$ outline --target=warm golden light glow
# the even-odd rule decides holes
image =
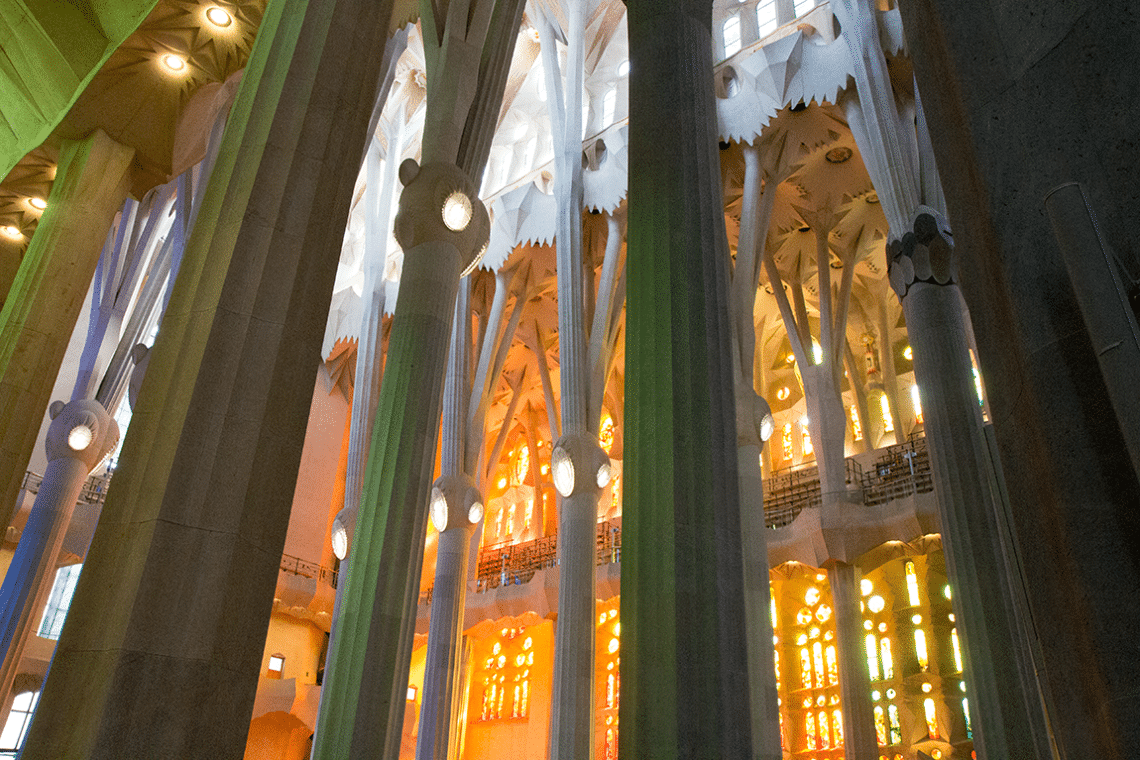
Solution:
[[[182,72],[186,68],[187,64],[186,59],[176,54],[166,54],[160,59],[168,71],[178,73]]]
[[[11,225],[7,225],[0,229],[0,231],[6,236],[13,239],[18,239],[22,238],[22,234],[18,228]]]
[[[232,16],[228,12],[222,8],[217,6],[213,6],[206,11],[206,17],[209,22],[220,28],[229,27],[233,20]]]
[[[28,204],[33,208],[41,211],[46,209],[47,203],[43,198],[37,197],[30,197],[28,200]]]

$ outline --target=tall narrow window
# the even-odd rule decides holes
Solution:
[[[906,561],[905,566],[906,581],[908,592],[909,602],[911,606],[919,606],[921,602],[918,581],[915,566],[912,561]]]
[[[796,17],[798,18],[805,14],[816,6],[816,0],[795,0],[794,5],[794,12]]]
[[[816,729],[815,717],[813,713],[809,711],[805,717],[805,729],[807,741],[807,749],[820,749],[819,738]]]
[[[9,758],[15,758],[23,745],[40,693],[40,692],[22,692],[13,699],[13,705],[3,729],[0,733],[0,757]]]
[[[813,644],[813,655],[815,670],[815,674],[814,683],[816,688],[820,688],[824,686],[824,665],[822,649],[822,644],[818,641]]]
[[[929,667],[929,661],[925,635],[924,631],[920,629],[914,630],[915,649],[916,657],[921,670],[926,672]]]
[[[522,690],[520,712],[521,717],[526,717],[528,713],[529,703],[529,679],[524,679],[522,682]]]
[[[778,24],[776,4],[775,0],[761,0],[757,6],[757,21],[760,38],[763,38],[772,32],[777,28]]]
[[[890,704],[888,707],[888,714],[890,737],[891,744],[900,744],[902,741],[902,736],[899,712],[896,705]]]
[[[828,685],[833,686],[838,684],[838,676],[836,650],[834,645],[830,645],[825,649],[825,654],[827,673],[827,679]]]
[[[513,691],[512,709],[511,716],[512,718],[516,718],[520,717],[520,711],[522,703],[521,692],[521,684],[516,684]]]
[[[888,742],[888,737],[884,711],[881,705],[876,705],[873,709],[874,719],[876,732],[877,742],[879,746],[887,746]]]
[[[849,408],[849,412],[852,426],[853,440],[858,441],[862,440],[863,436],[859,419],[857,406],[853,404]]]
[[[802,432],[802,448],[803,456],[805,457],[813,455],[814,451],[809,429],[809,421],[807,417],[803,417],[800,421]]]
[[[738,16],[734,15],[725,21],[722,27],[726,57],[730,57],[741,49],[741,35],[740,20]]]
[[[617,87],[611,87],[606,93],[603,98],[603,111],[602,128],[607,127],[614,123],[616,113]]]
[[[937,722],[935,710],[935,705],[933,699],[928,697],[924,701],[924,712],[930,739],[935,739],[939,738]]]
[[[889,638],[883,637],[880,641],[880,652],[882,660],[883,680],[889,680],[893,678],[893,660],[891,650],[891,643]]]
[[[879,680],[880,676],[877,647],[878,643],[874,633],[868,633],[865,638],[866,653],[870,677],[872,681]]]
[[[884,427],[884,432],[894,432],[894,427],[893,418],[891,414],[889,399],[885,394],[879,397],[880,409]]]
[[[918,385],[911,385],[911,398],[916,418],[916,422],[922,425],[924,420],[920,396]]]
[[[812,687],[812,671],[810,654],[808,649],[805,647],[800,650],[801,666],[801,680],[803,689]]]
[[[843,738],[842,719],[842,714],[840,709],[834,709],[832,713],[832,731],[834,746],[841,747],[844,742]]]
[[[951,628],[951,642],[956,672],[963,672],[962,660],[959,639],[956,628]]]
[[[37,632],[40,637],[53,640],[58,640],[71,602],[82,567],[80,563],[59,568],[56,572],[54,583]]]
[[[820,739],[820,748],[828,748],[832,746],[831,741],[828,714],[822,710],[818,714],[818,724]]]

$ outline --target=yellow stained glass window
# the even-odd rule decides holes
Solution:
[[[951,629],[951,642],[956,672],[962,672],[963,670],[962,659],[959,638],[955,627]]]
[[[933,699],[928,697],[924,701],[924,713],[930,738],[935,739],[939,738],[937,722],[935,710],[935,705]]]
[[[893,660],[891,652],[890,638],[884,637],[880,641],[880,651],[882,662],[883,680],[889,680],[893,678]]]
[[[614,421],[607,413],[603,418],[600,426],[599,437],[599,446],[609,455],[614,443]]]
[[[809,712],[805,716],[805,731],[807,742],[806,749],[820,749],[819,738],[816,729],[815,717],[813,713]]]
[[[824,684],[824,665],[822,648],[822,644],[818,641],[813,644],[813,655],[815,675],[814,682],[816,688],[821,688]]]
[[[836,649],[834,645],[829,645],[825,651],[827,678],[828,685],[833,686],[838,684],[838,675]]]
[[[908,591],[909,602],[911,606],[919,606],[921,602],[918,581],[915,566],[913,562],[907,560],[905,567],[906,582]]]
[[[881,705],[876,705],[873,709],[877,740],[878,746],[887,746],[888,742],[887,727],[886,725],[884,711]]]
[[[529,678],[522,681],[521,707],[520,710],[521,717],[526,717],[528,713],[529,703]]]
[[[888,707],[888,716],[890,735],[890,741],[892,745],[902,743],[902,735],[898,707],[891,703]]]
[[[880,676],[878,657],[878,643],[876,637],[873,633],[868,633],[865,638],[865,642],[868,666],[871,681],[879,680]]]
[[[828,715],[825,711],[818,712],[818,724],[820,739],[820,748],[830,748],[831,742]]]
[[[918,663],[922,671],[927,671],[929,667],[929,662],[925,634],[921,629],[914,630],[915,650]]]
[[[841,747],[844,742],[843,738],[842,717],[841,709],[834,709],[832,712],[832,731],[834,747]]]
[[[800,649],[801,669],[801,683],[803,688],[810,688],[812,685],[812,676],[811,657],[807,647]]]
[[[859,419],[857,406],[853,404],[848,408],[852,426],[853,438],[854,441],[858,441],[862,440],[863,436]]]
[[[884,432],[894,432],[894,427],[893,418],[890,409],[890,403],[888,397],[884,394],[879,397],[880,405],[880,409],[884,427]]]

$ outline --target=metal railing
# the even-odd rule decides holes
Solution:
[[[302,577],[314,579],[329,584],[333,589],[337,588],[339,573],[338,571],[291,555],[283,554],[280,566],[281,571]]]
[[[932,472],[925,437],[913,435],[908,441],[880,450],[869,471],[865,472],[858,462],[850,458],[846,460],[845,468],[847,485],[861,489],[862,505],[873,506],[917,493],[927,493],[933,490]],[[821,495],[818,467],[811,466],[774,476],[764,481],[765,524],[769,528],[784,527],[792,522],[803,509],[821,506]]]
[[[80,493],[78,502],[88,504],[104,504],[108,486],[114,471],[109,470],[101,474],[90,476],[85,482]],[[37,473],[26,471],[21,488],[30,494],[37,494],[43,482],[43,476]]]

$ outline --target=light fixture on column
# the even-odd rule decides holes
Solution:
[[[762,443],[766,442],[773,435],[775,428],[775,421],[769,405],[763,397],[758,397],[759,401],[758,406],[758,410],[760,418],[759,429],[759,433]]]
[[[473,208],[470,198],[464,193],[458,190],[449,194],[444,201],[442,209],[442,219],[447,228],[455,232],[461,232],[467,228],[473,216]]]
[[[72,428],[68,435],[68,446],[75,451],[81,451],[87,448],[94,438],[94,432],[91,427],[85,424],[79,424]]]
[[[430,501],[430,516],[434,526],[441,533],[447,528],[448,512],[448,506],[446,497],[440,487],[437,486],[432,489]]]
[[[348,508],[343,508],[334,518],[331,530],[331,542],[334,555],[339,561],[344,561],[348,553],[351,541],[351,536],[355,523],[355,510]]]
[[[161,61],[167,70],[174,73],[180,73],[187,67],[186,59],[181,56],[172,53],[162,56]]]
[[[16,226],[8,225],[1,228],[0,229],[6,237],[13,239],[20,239],[23,237],[21,232]]]
[[[230,26],[233,20],[231,14],[224,9],[218,6],[213,6],[207,9],[205,16],[207,20],[216,27],[223,28]]]
[[[30,197],[28,200],[28,205],[34,209],[40,211],[46,209],[47,203],[43,198],[37,197]]]
[[[481,520],[484,514],[484,507],[481,501],[476,501],[471,504],[468,510],[468,520],[470,524],[475,525]]]
[[[556,489],[564,498],[574,493],[581,485],[577,479],[577,470],[582,469],[590,479],[587,483],[593,483],[598,488],[604,488],[612,479],[612,470],[609,458],[594,438],[584,433],[572,433],[559,438],[553,446],[551,457],[552,478]]]

